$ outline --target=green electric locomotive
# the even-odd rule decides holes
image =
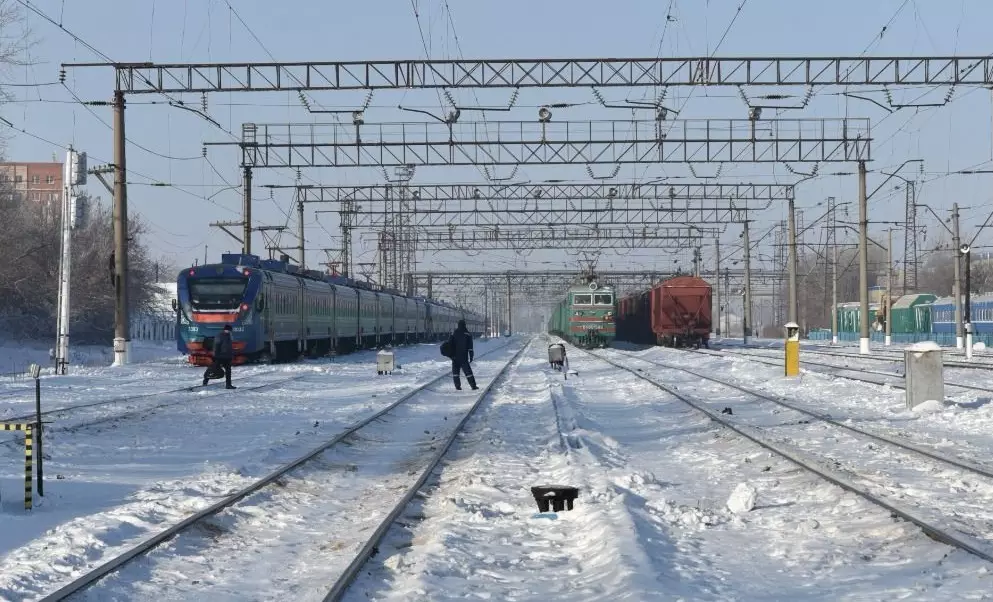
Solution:
[[[615,337],[615,307],[616,297],[612,286],[600,286],[594,281],[572,286],[567,292],[565,298],[554,307],[548,326],[549,333],[557,335],[582,348],[606,347]]]

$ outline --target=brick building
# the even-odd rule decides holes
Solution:
[[[16,200],[24,200],[42,203],[48,203],[57,208],[62,201],[63,185],[62,179],[63,169],[63,163],[51,162],[2,162],[0,166],[0,190],[4,193],[12,192]]]

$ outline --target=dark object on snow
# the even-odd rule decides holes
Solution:
[[[553,512],[558,512],[565,510],[572,510],[574,501],[578,496],[579,491],[577,487],[558,485],[547,485],[545,486],[535,486],[531,487],[532,494],[538,506],[540,512],[548,512],[550,505]]]
[[[733,412],[731,408],[729,407],[725,407],[722,411],[721,413],[724,414],[733,415]]]
[[[470,364],[474,358],[473,339],[466,327],[464,320],[459,320],[457,327],[447,342],[451,352],[452,366],[453,379],[456,391],[461,389],[460,371],[464,373],[472,390],[478,389]]]

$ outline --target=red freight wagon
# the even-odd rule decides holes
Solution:
[[[651,299],[651,328],[659,344],[672,347],[708,345],[711,323],[712,307],[711,286],[700,278],[688,276],[679,276],[660,283],[650,291]]]

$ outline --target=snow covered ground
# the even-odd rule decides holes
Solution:
[[[182,401],[159,411],[135,413],[133,409],[162,401],[156,398],[85,409],[64,419],[72,428],[64,429],[60,420],[47,427],[45,441],[46,494],[29,513],[23,509],[23,447],[0,444],[0,491],[3,528],[0,532],[0,600],[31,599],[69,581],[69,577],[173,522],[209,504],[217,496],[232,491],[278,465],[299,456],[350,423],[388,403],[411,388],[444,372],[449,364],[432,344],[397,349],[397,358],[403,369],[390,376],[376,376],[374,352],[360,352],[329,361],[234,368],[234,383],[242,388],[229,392],[215,384],[180,396],[173,394],[168,399]],[[122,390],[130,393],[158,392],[198,383],[203,370],[176,364],[148,363],[119,368],[93,368],[84,375],[46,378],[43,390],[54,406],[87,403],[90,398],[118,398]],[[48,382],[71,378],[71,401],[62,401]],[[27,402],[0,399],[0,412],[17,413]],[[508,344],[504,339],[477,343],[477,354]],[[14,433],[0,433],[4,441],[19,439]],[[248,391],[269,382],[272,386]]]
[[[399,520],[346,598],[350,600],[993,600],[993,566],[925,537],[921,530],[730,433],[659,389],[596,358],[570,348],[570,364],[579,373],[568,378],[551,370],[540,338],[468,425],[432,483]],[[161,410],[142,410],[169,398],[144,398],[119,406],[88,408],[61,420],[74,429],[54,430],[46,441],[46,494],[32,513],[21,509],[22,449],[0,444],[0,600],[27,600],[52,591],[78,573],[301,453],[448,368],[433,344],[399,350],[403,370],[391,377],[376,377],[372,353],[362,352],[336,361],[235,369],[236,392],[208,386]],[[327,466],[357,466],[352,477],[330,476],[315,467],[300,480],[216,520],[196,534],[176,540],[87,593],[86,599],[251,600],[320,598],[386,501],[363,510],[375,474],[385,492],[412,469],[404,449],[419,449],[429,420],[458,411],[471,396],[457,397],[446,383],[435,404],[393,419],[353,447],[328,457]],[[786,381],[778,368],[739,357],[723,358],[652,348],[635,354],[699,371],[794,400],[841,420],[981,462],[993,449],[993,406],[973,392],[949,391],[953,405],[906,410],[901,391],[814,373]],[[964,524],[981,518],[991,541],[993,485],[859,446],[818,424],[800,425],[791,416],[770,414],[722,388],[642,362],[630,364],[717,406],[727,406],[800,449],[840,459],[908,499],[943,500]],[[116,368],[93,368],[75,376],[44,379],[52,407],[174,389],[195,382],[201,372],[170,361]],[[547,484],[577,485],[580,492],[574,511],[539,513],[529,487]],[[0,413],[21,414],[26,402],[5,398],[0,388]],[[509,342],[504,339],[478,343],[481,353]],[[496,370],[484,361],[479,372]]]

